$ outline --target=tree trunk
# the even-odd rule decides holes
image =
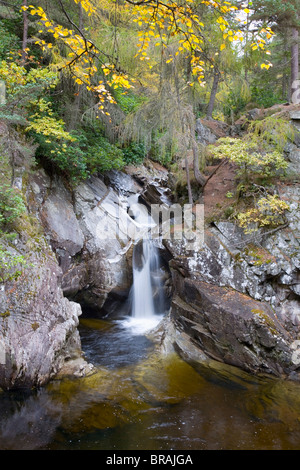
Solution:
[[[22,47],[22,51],[21,62],[23,66],[25,65],[26,61],[27,53],[26,48],[27,50],[28,32],[28,15],[27,10],[24,10],[23,13],[23,34]],[[22,6],[27,7],[27,0],[23,0],[22,5]]]
[[[215,69],[213,83],[211,91],[210,98],[207,110],[206,118],[208,119],[212,119],[212,115],[214,107],[217,91],[220,78],[220,73],[219,71]]]
[[[80,31],[83,31],[83,9],[81,4],[79,4],[79,27]]]
[[[199,157],[198,150],[197,146],[195,142],[193,142],[193,163],[194,175],[197,182],[201,187],[205,184],[206,180],[206,178],[201,172],[199,168]]]
[[[293,27],[292,35],[291,58],[291,100],[293,104],[300,104],[299,69],[299,33],[297,29]]]
[[[193,163],[194,175],[197,182],[201,187],[205,184],[206,178],[201,172],[199,168],[199,153],[197,143],[196,141],[195,130],[194,126],[190,126],[191,143],[193,154]]]
[[[185,159],[186,174],[187,182],[188,196],[189,200],[189,204],[193,204],[193,199],[191,185],[190,181],[189,166],[187,155],[186,154]]]

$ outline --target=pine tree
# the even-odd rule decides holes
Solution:
[[[253,13],[250,19],[253,23],[257,22],[262,22],[271,27],[274,32],[287,39],[291,53],[290,66],[290,82],[289,86],[290,90],[289,95],[291,103],[297,104],[300,103],[299,61],[299,40],[300,20],[299,16],[300,6],[300,0],[270,0],[266,1],[260,0],[253,0],[252,5]]]

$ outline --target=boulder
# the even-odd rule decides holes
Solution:
[[[281,325],[273,311],[268,304],[256,301],[251,298],[232,289],[221,287],[204,282],[185,278],[177,269],[173,273],[173,281],[176,287],[176,293],[173,298],[170,317],[177,330],[184,333],[189,339],[191,343],[199,349],[198,359],[193,350],[192,358],[190,356],[190,347],[181,340],[174,339],[176,349],[179,349],[182,355],[193,360],[203,361],[205,357],[236,366],[248,372],[258,374],[265,373],[283,377],[292,375],[297,368],[292,359],[293,352],[291,339],[288,333]]]
[[[0,388],[5,389],[25,387],[31,388],[46,384],[63,367],[66,361],[78,360],[81,364],[86,364],[81,355],[81,348],[79,334],[77,328],[81,311],[80,305],[65,298],[61,286],[61,279],[62,273],[52,252],[42,236],[35,245],[31,245],[30,252],[26,249],[26,245],[22,246],[22,239],[18,241],[17,250],[26,256],[26,266],[18,278],[7,281],[1,285],[0,326],[1,348],[0,361]]]
[[[132,281],[132,275],[130,255],[133,244],[139,236],[139,227],[130,212],[131,205],[137,203],[136,190],[142,191],[142,187],[130,175],[119,172],[109,172],[105,178],[94,176],[79,184],[71,191],[66,186],[62,179],[57,178],[50,182],[42,172],[35,174],[29,184],[28,197],[38,216],[44,228],[46,236],[58,260],[62,273],[62,288],[65,295],[89,308],[99,312],[109,297],[115,295],[118,299],[127,297]],[[104,179],[109,182],[113,180],[112,187],[105,184]]]

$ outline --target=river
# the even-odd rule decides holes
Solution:
[[[181,359],[176,353],[162,354],[153,341],[117,320],[83,319],[79,328],[84,354],[87,360],[95,364],[96,372],[85,378],[58,379],[37,391],[13,391],[0,393],[0,449],[61,450],[175,450],[300,449],[300,384],[267,377],[254,377],[235,368],[215,362],[205,366],[200,364],[189,364]]]

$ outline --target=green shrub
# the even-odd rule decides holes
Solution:
[[[4,21],[0,21],[0,60],[5,59],[12,53],[14,53],[20,48],[19,45],[19,38],[13,33],[9,31],[8,30],[3,22]]]
[[[146,98],[143,96],[135,94],[130,91],[125,91],[121,88],[117,88],[119,89],[114,90],[114,96],[118,104],[121,109],[125,114],[129,114],[134,111],[144,102]]]
[[[123,157],[124,155],[124,160],[126,164],[141,164],[145,158],[146,150],[145,151],[145,146],[143,143],[135,142],[131,142],[131,143],[122,149]]]
[[[86,158],[86,162],[88,169],[90,173],[101,172],[107,171],[113,169],[122,169],[125,164],[123,151],[116,146],[112,144],[103,136],[99,136],[96,140],[95,144],[88,148],[88,152]]]
[[[258,143],[253,134],[251,139],[248,134],[247,139],[239,139],[228,137],[222,138],[218,140],[219,146],[209,146],[214,155],[223,158],[227,158],[239,167],[238,175],[241,177],[243,182],[248,183],[256,179],[257,176],[262,176],[268,179],[273,177],[281,170],[285,170],[288,165],[283,156],[278,150],[268,151],[260,151]]]
[[[282,98],[278,93],[274,92],[274,88],[266,85],[268,84],[262,83],[264,84],[255,84],[250,87],[251,91],[251,100],[256,103],[258,107],[267,108],[271,107],[276,104],[283,102]]]
[[[0,282],[10,281],[18,278],[21,274],[21,267],[26,265],[26,261],[23,255],[12,253],[0,244]]]
[[[75,182],[85,179],[92,174],[104,172],[113,169],[121,169],[125,164],[122,150],[112,144],[104,137],[100,135],[90,135],[82,130],[81,132],[73,132],[69,135],[73,138],[69,141],[63,140],[57,140],[47,137],[42,134],[35,134],[35,140],[39,146],[36,154],[38,159],[42,161],[46,161],[53,165],[55,170],[62,173],[69,179]]]
[[[0,185],[0,228],[13,223],[26,209],[23,199],[16,189],[11,187],[6,184]]]

